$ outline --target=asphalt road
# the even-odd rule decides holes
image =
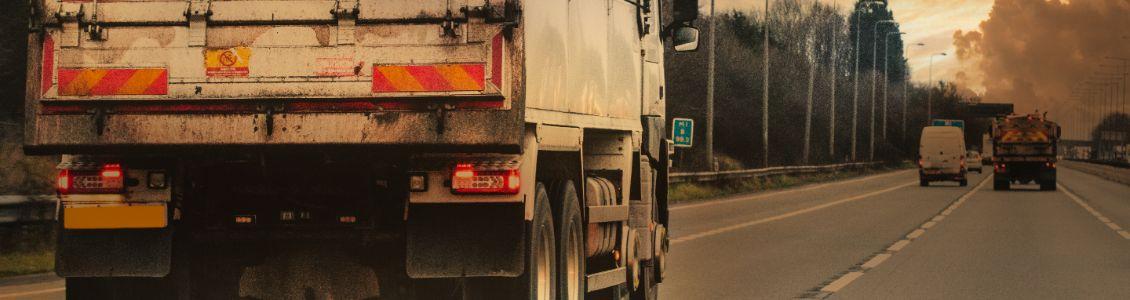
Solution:
[[[967,188],[951,183],[936,183],[929,187],[919,187],[914,169],[854,179],[771,192],[747,194],[672,207],[672,241],[669,268],[660,296],[665,299],[772,299],[795,298],[871,299],[983,299],[1012,298],[1130,299],[1130,234],[1121,226],[1130,226],[1130,187],[1066,168],[1059,169],[1060,191],[1041,192],[1033,185],[1006,192],[992,191],[990,176],[972,173]],[[62,283],[58,279],[36,278],[0,283],[0,299],[62,299]]]

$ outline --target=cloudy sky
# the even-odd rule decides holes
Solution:
[[[914,81],[927,81],[931,54],[946,52],[948,56],[938,56],[934,58],[934,80],[952,80],[955,73],[960,70],[960,64],[954,56],[953,35],[956,30],[968,31],[977,29],[979,23],[988,18],[994,0],[889,0],[891,8],[902,29],[908,33],[904,39],[908,44],[925,43],[923,47],[911,47],[907,50]],[[722,12],[734,9],[745,10],[763,10],[765,0],[716,0],[716,10]],[[849,10],[855,0],[817,0],[829,4],[835,4],[845,11]],[[709,0],[700,0],[700,4],[704,6],[704,11],[709,11]],[[982,92],[984,88],[971,86],[975,91]]]

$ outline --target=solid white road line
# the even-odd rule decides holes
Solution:
[[[794,217],[845,203],[859,200],[894,191],[918,183],[914,181],[885,189],[864,194],[842,199],[827,203],[783,214],[771,217],[723,227],[699,233],[672,239],[671,243],[675,244],[695,240],[701,238],[720,234],[748,227]]]
[[[739,202],[761,199],[788,193],[800,192],[858,182],[876,179],[895,175],[910,171],[911,170],[904,170],[900,171],[893,171],[888,173],[873,175],[865,177],[842,181],[838,181],[801,187],[802,188],[789,189],[762,194],[758,194],[747,196],[740,196],[731,199],[711,201],[712,200],[706,200],[702,202],[671,207],[668,211],[675,211],[694,208]]]
[[[1130,233],[1122,229],[1122,227],[1100,213],[1085,202],[1078,196],[1061,184],[1057,183],[1058,189],[1060,191],[1086,210],[1092,213],[1098,220],[1124,238],[1130,240]]]
[[[64,291],[67,288],[63,287],[58,288],[54,288],[33,291],[14,293],[4,294],[0,294],[0,299],[18,298],[35,295]]]

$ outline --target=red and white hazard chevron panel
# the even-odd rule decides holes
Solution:
[[[372,93],[423,92],[445,92],[484,91],[484,64],[433,64],[431,65],[373,65],[373,78]]]
[[[59,68],[58,73],[58,96],[100,96],[123,95],[165,95],[168,91],[168,73],[166,68],[139,68],[135,69],[115,68]]]

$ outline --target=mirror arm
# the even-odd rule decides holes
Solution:
[[[664,26],[660,31],[660,39],[666,39],[671,37],[671,33],[676,29],[682,27],[693,27],[693,21],[674,21]]]

